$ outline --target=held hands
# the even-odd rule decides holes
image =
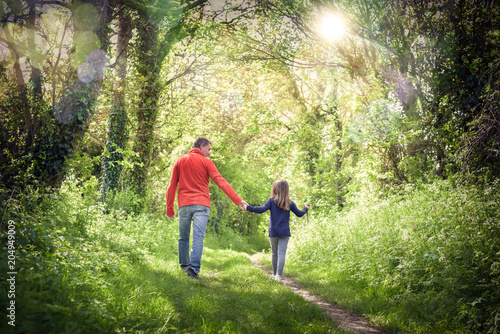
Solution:
[[[246,212],[247,210],[248,203],[244,201],[241,201],[238,205],[240,209],[241,209]]]

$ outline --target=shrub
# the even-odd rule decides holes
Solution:
[[[298,266],[314,266],[320,262],[326,272],[330,272],[332,279],[348,284],[365,296],[371,291],[383,298],[386,305],[395,305],[401,318],[411,319],[432,325],[435,331],[460,327],[472,331],[494,331],[500,328],[499,316],[500,308],[500,180],[498,179],[481,188],[464,185],[456,186],[450,181],[439,181],[429,185],[422,185],[413,191],[402,195],[394,195],[384,200],[368,201],[350,210],[327,217],[315,217],[310,224],[297,227],[297,238],[292,238],[289,257]]]

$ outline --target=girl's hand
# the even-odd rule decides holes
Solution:
[[[305,206],[309,211],[310,207],[308,204],[305,204]]]
[[[247,210],[248,203],[244,201],[241,201],[238,205],[240,208],[241,209],[246,212]]]

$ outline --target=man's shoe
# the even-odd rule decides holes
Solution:
[[[278,275],[276,275],[275,278],[276,281],[280,283],[281,283],[282,279],[282,276]]]
[[[196,272],[195,272],[193,268],[190,267],[186,269],[186,271],[189,277],[190,277],[194,279],[200,279],[200,278]]]

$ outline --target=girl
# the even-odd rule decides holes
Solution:
[[[271,197],[263,206],[255,207],[247,205],[246,210],[251,212],[260,213],[270,210],[269,235],[272,253],[272,265],[274,278],[281,283],[283,269],[285,263],[286,251],[289,238],[291,236],[289,223],[291,210],[296,216],[301,217],[308,212],[309,207],[306,203],[303,210],[299,210],[295,204],[289,197],[289,184],[284,180],[277,180],[272,184]]]

